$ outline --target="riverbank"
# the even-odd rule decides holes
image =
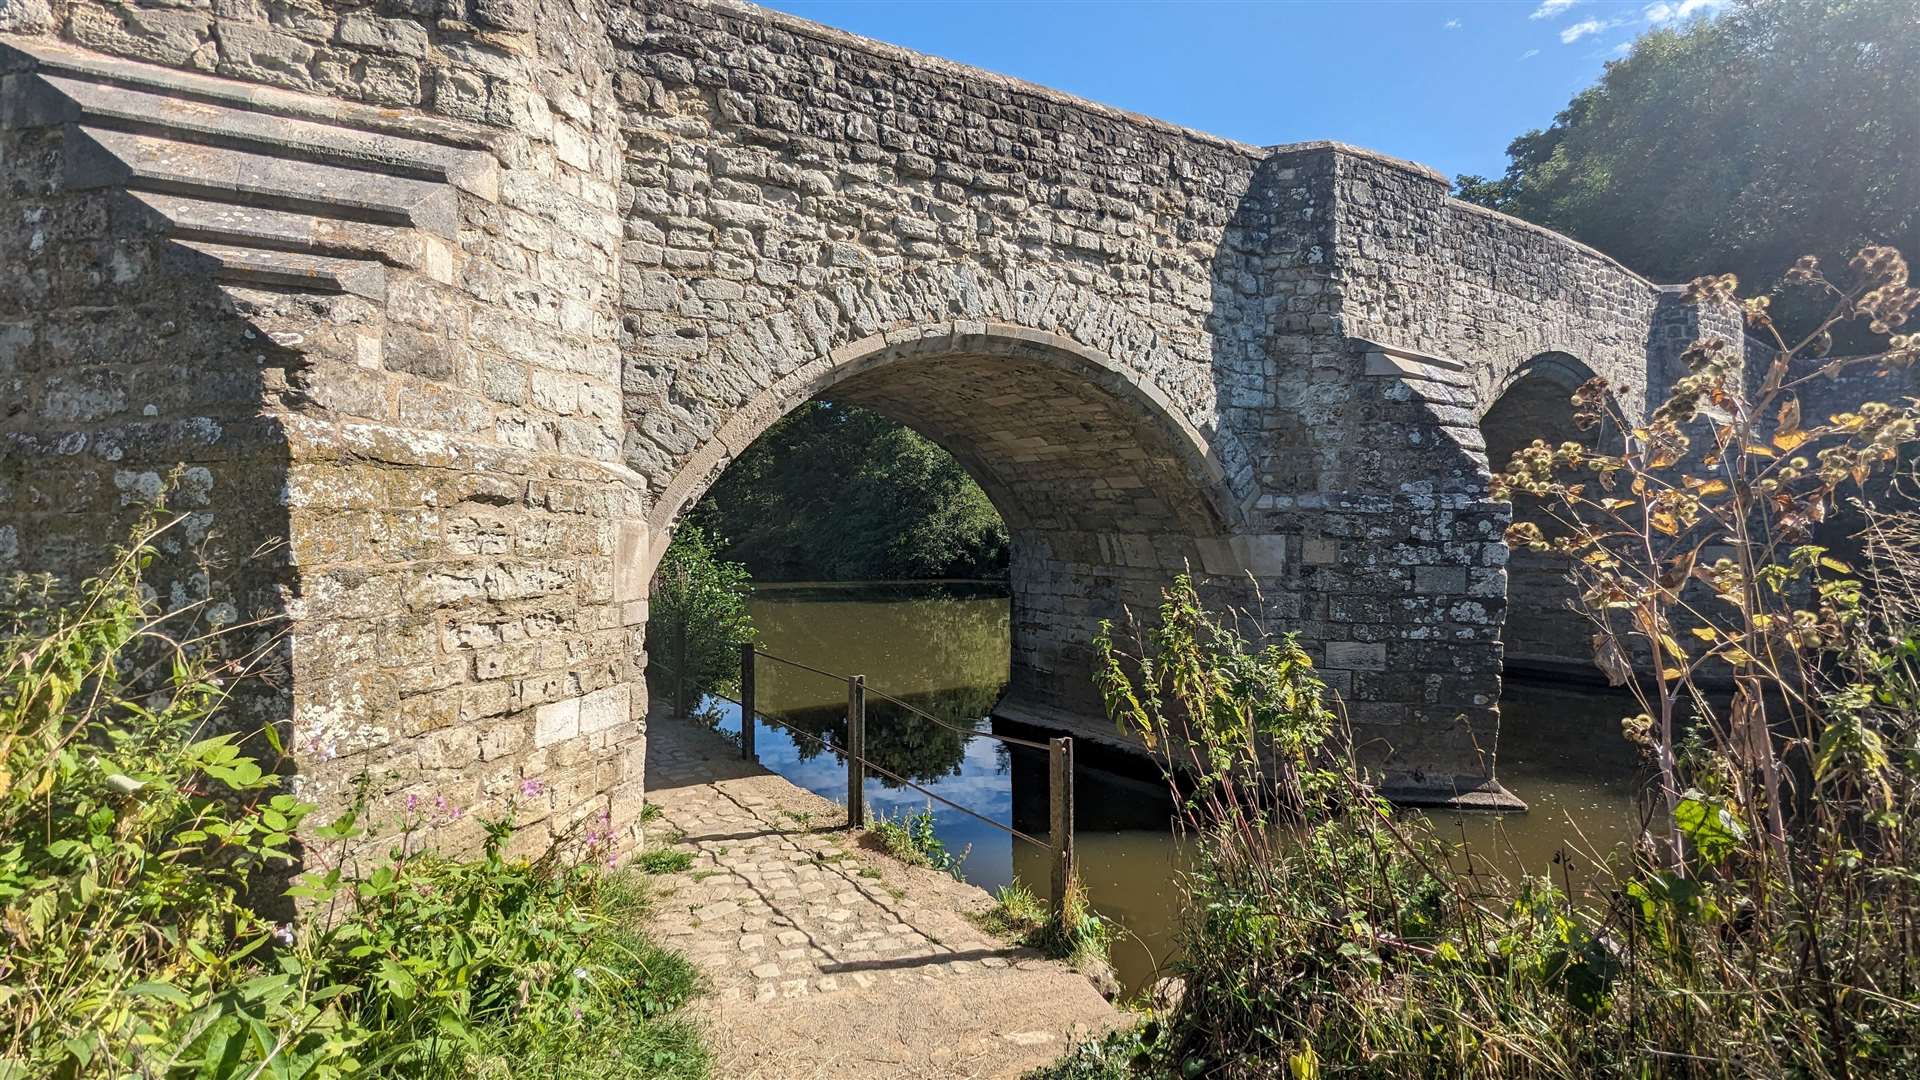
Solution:
[[[660,811],[646,826],[650,848],[671,847],[691,856],[687,869],[660,876],[654,930],[663,944],[688,956],[707,977],[712,991],[697,1008],[714,1051],[718,1077],[795,1078],[853,1075],[889,1078],[1010,1077],[1053,1060],[1077,1039],[1111,1029],[1124,1019],[1085,978],[1061,964],[987,934],[969,919],[993,904],[984,891],[933,871],[909,867],[868,848],[844,828],[844,809],[740,758],[733,742],[695,723],[656,714],[648,727],[646,797]]]

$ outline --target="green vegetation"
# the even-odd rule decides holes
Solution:
[[[1774,281],[1803,252],[1837,263],[1868,242],[1920,251],[1920,168],[1914,163],[1920,126],[1914,112],[1913,87],[1920,78],[1920,6],[1909,0],[1738,0],[1724,15],[1645,33],[1627,57],[1609,64],[1600,82],[1578,95],[1547,129],[1529,132],[1512,141],[1506,175],[1496,180],[1464,175],[1456,183],[1461,196],[1574,236],[1659,281],[1684,281],[1709,272],[1731,271],[1745,280]],[[1797,327],[1818,313],[1794,309],[1783,320]]]
[[[950,874],[956,881],[965,881],[961,867],[970,850],[964,850],[957,854],[950,852],[936,835],[934,815],[930,807],[910,814],[903,812],[898,819],[888,818],[883,812],[875,815],[871,828],[889,855],[909,865],[929,868]]]
[[[991,932],[1012,938],[1053,958],[1066,960],[1079,971],[1107,971],[1115,925],[1093,911],[1077,883],[1072,886],[1061,919],[1054,918],[1049,906],[1037,898],[1026,885],[1016,881],[996,890],[994,906],[980,920],[984,928]]]
[[[1635,843],[1605,854],[1588,885],[1460,872],[1470,853],[1446,843],[1423,818],[1394,815],[1356,765],[1340,711],[1292,637],[1243,637],[1246,618],[1209,613],[1186,578],[1167,591],[1157,619],[1123,649],[1106,627],[1099,638],[1101,690],[1116,721],[1155,748],[1176,787],[1196,866],[1185,877],[1179,1000],[1134,1032],[1079,1049],[1052,1076],[1387,1077],[1880,1077],[1920,1073],[1920,954],[1911,928],[1920,920],[1920,851],[1914,832],[1920,785],[1920,509],[1870,512],[1858,571],[1805,542],[1810,529],[1920,439],[1920,404],[1869,404],[1830,419],[1802,418],[1796,393],[1847,368],[1907,366],[1920,359],[1920,337],[1896,335],[1874,355],[1835,359],[1810,346],[1856,320],[1869,335],[1899,328],[1920,305],[1898,253],[1873,247],[1832,278],[1803,260],[1792,283],[1822,299],[1826,313],[1797,345],[1774,336],[1780,357],[1752,393],[1729,351],[1705,341],[1688,352],[1691,371],[1645,423],[1629,423],[1598,379],[1574,396],[1580,428],[1627,431],[1617,450],[1540,442],[1517,453],[1499,488],[1529,493],[1549,509],[1548,526],[1517,524],[1508,539],[1568,557],[1602,666],[1638,696],[1643,712],[1622,722],[1648,761],[1647,826]],[[1755,333],[1775,334],[1764,302],[1743,301]],[[1695,291],[1733,299],[1730,278],[1696,281]]]
[[[672,848],[652,848],[641,853],[636,860],[637,868],[648,874],[659,875],[677,873],[690,869],[694,861],[692,853]]]
[[[691,716],[707,694],[737,695],[739,691],[740,646],[755,639],[747,603],[752,581],[744,565],[719,559],[715,551],[724,544],[696,523],[687,522],[678,527],[653,580],[647,629],[649,660],[647,671],[650,699],[669,702],[677,716]]]
[[[455,862],[418,851],[422,828],[461,809],[444,799],[412,804],[387,840],[376,840],[359,807],[324,826],[309,822],[314,809],[284,789],[279,736],[271,727],[250,737],[220,732],[237,721],[228,699],[247,664],[221,656],[222,635],[196,606],[164,612],[142,577],[159,527],[149,518],[107,572],[66,601],[51,579],[12,581],[0,630],[0,906],[0,1077],[330,1078],[351,1075],[426,1078],[517,1075],[691,1077],[706,1074],[706,1054],[693,1030],[674,1013],[698,988],[691,967],[650,944],[639,930],[646,897],[632,880],[607,870],[611,843],[599,821],[532,861],[504,856],[511,818],[487,822],[484,857]],[[307,872],[288,882],[299,832]],[[539,781],[524,780],[522,794],[539,794]]]
[[[691,520],[732,541],[721,548],[726,558],[744,562],[759,580],[893,580],[950,577],[996,577],[1005,574],[1009,543],[1006,527],[982,490],[950,454],[914,431],[866,409],[831,402],[809,402],[777,422],[735,461],[693,511]]]

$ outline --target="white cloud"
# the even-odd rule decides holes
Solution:
[[[1456,18],[1449,18],[1443,25],[1443,29],[1451,31],[1460,29],[1462,25],[1461,21]]]
[[[1678,19],[1684,19],[1699,13],[1711,13],[1725,6],[1728,0],[1680,0],[1676,3],[1661,1],[1647,5],[1643,10],[1643,16],[1649,25],[1659,25]]]
[[[1615,55],[1625,55],[1631,52],[1634,43],[1630,40],[1628,41],[1623,41],[1615,45],[1612,51]]]
[[[1590,34],[1601,32],[1616,24],[1607,23],[1597,19],[1587,19],[1569,26],[1561,30],[1559,34],[1560,41],[1564,44],[1570,44]]]
[[[1540,54],[1540,50],[1536,48],[1525,51],[1520,57],[1520,60],[1527,60]]]
[[[1582,0],[1542,0],[1538,7],[1530,14],[1529,18],[1537,20],[1551,18],[1560,14],[1577,5]]]

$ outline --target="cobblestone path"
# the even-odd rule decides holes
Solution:
[[[1081,975],[978,929],[966,916],[991,906],[986,893],[933,871],[911,868],[869,848],[844,828],[845,810],[741,759],[732,741],[687,721],[657,717],[649,723],[646,762],[647,799],[662,812],[645,826],[648,846],[675,845],[695,856],[690,870],[661,877],[655,927],[663,943],[688,955],[707,975],[713,992],[702,1001],[721,1078],[900,1077],[1005,1077],[1056,1059],[1076,1037],[1115,1025],[1122,1018]]]

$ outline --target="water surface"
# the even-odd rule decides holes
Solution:
[[[929,723],[869,692],[868,756],[877,764],[987,818],[1045,840],[1047,825],[1046,754],[963,733],[996,729],[986,715],[1007,683],[1010,627],[1008,599],[998,586],[963,583],[761,586],[751,606],[763,650],[814,668],[866,676],[869,686],[939,716],[961,732]],[[1593,690],[1510,685],[1503,696],[1499,772],[1503,783],[1531,805],[1531,813],[1512,815],[1439,815],[1436,825],[1505,873],[1580,878],[1590,859],[1632,835],[1634,759],[1618,728],[1620,716],[1636,711],[1621,699]],[[1182,846],[1171,830],[1171,800],[1145,759],[1098,749],[1081,740],[1076,747],[1076,840],[1080,875],[1094,906],[1124,929],[1114,951],[1115,968],[1129,990],[1148,985],[1171,952]],[[843,742],[847,691],[845,683],[762,658],[756,671],[757,706],[795,729],[762,723],[755,746],[764,766],[829,799],[845,802],[846,766],[816,741]],[[1048,852],[883,777],[868,777],[866,795],[871,812],[896,817],[931,807],[940,839],[953,851],[965,851],[964,876],[989,891],[1017,879],[1044,897],[1049,889]],[[723,730],[738,732],[738,708],[716,700]],[[1042,733],[1000,723],[996,730],[1030,738]]]

